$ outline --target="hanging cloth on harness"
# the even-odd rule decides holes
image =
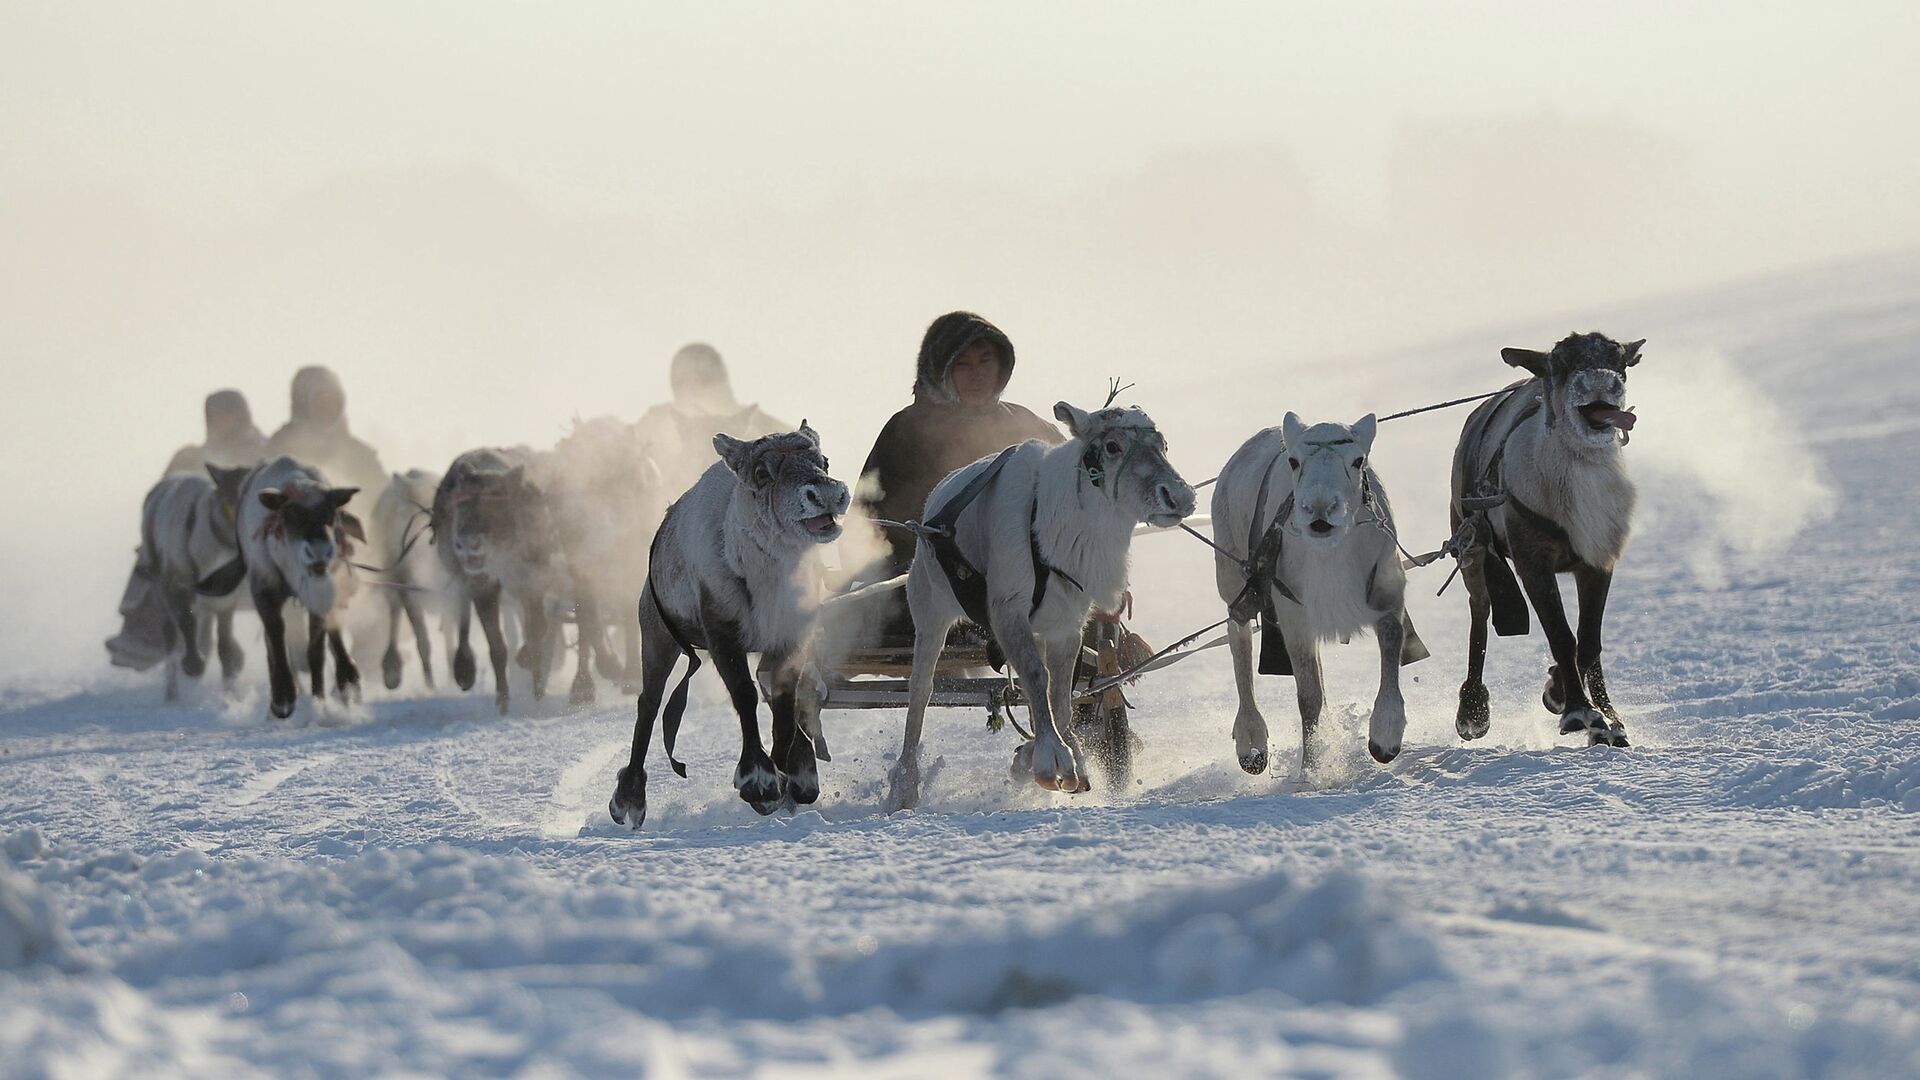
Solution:
[[[930,545],[937,561],[968,620],[991,631],[986,576],[966,558],[959,548],[955,527],[959,516],[985,489],[1019,447],[1015,445],[1002,451],[926,521],[921,541]],[[1040,550],[1037,529],[1037,493],[1030,509],[1029,535],[1034,581],[1029,614],[1038,613],[1051,577],[1056,575],[1083,592],[1085,588],[1068,573],[1047,563]]]
[[[670,764],[675,773],[683,778],[687,776],[686,766],[674,755],[677,737],[687,700],[690,681],[702,665],[697,648],[675,624],[659,599],[650,571],[646,587],[647,597],[653,605],[657,616],[673,642],[688,659],[687,670],[668,698],[662,714],[662,743]],[[649,567],[658,566],[657,549],[660,533],[656,533],[649,552]]]

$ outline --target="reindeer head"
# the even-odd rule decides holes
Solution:
[[[1544,405],[1549,423],[1576,446],[1591,449],[1610,448],[1634,427],[1635,416],[1624,408],[1627,369],[1638,363],[1643,339],[1623,345],[1597,332],[1570,335],[1547,352],[1516,348],[1502,348],[1503,360],[1543,380],[1546,388]]]
[[[1142,522],[1170,528],[1195,511],[1196,493],[1171,465],[1166,456],[1167,443],[1148,415],[1138,408],[1105,408],[1090,414],[1063,401],[1056,404],[1054,415],[1067,426],[1074,439],[1084,444],[1081,461],[1089,476],[1137,523]]]
[[[790,544],[827,543],[838,538],[843,528],[839,520],[851,504],[848,486],[828,475],[828,459],[821,453],[819,436],[804,420],[796,432],[772,434],[749,442],[717,433],[712,442],[721,459],[738,480],[736,497],[751,506],[754,525],[766,540]]]
[[[530,511],[536,506],[541,492],[527,479],[524,465],[517,465],[511,468],[469,472],[457,481],[446,502],[448,520],[446,532],[456,564],[468,577],[487,577],[497,572],[497,561],[504,554],[520,550],[537,537],[529,536],[536,518]]]
[[[1296,413],[1288,412],[1283,421],[1286,461],[1293,478],[1293,506],[1290,519],[1281,526],[1312,543],[1336,544],[1356,522],[1369,496],[1371,481],[1367,461],[1376,432],[1376,419],[1370,413],[1350,426],[1327,422],[1306,427]]]
[[[296,479],[283,488],[267,488],[258,493],[259,503],[269,511],[270,516],[263,528],[284,540],[296,563],[309,579],[325,578],[331,574],[336,561],[344,556],[345,540],[350,537],[365,542],[365,533],[358,519],[343,509],[358,488],[331,488]]]

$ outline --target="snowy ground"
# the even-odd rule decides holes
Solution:
[[[689,780],[658,769],[645,833],[612,828],[603,808],[632,724],[628,700],[575,711],[553,701],[498,719],[488,696],[392,698],[373,688],[364,707],[267,722],[260,698],[162,708],[156,679],[100,674],[68,688],[9,675],[0,690],[0,1074],[142,1074],[896,1075],[1920,1075],[1920,647],[1915,644],[1915,459],[1920,457],[1920,261],[1909,257],[1672,299],[1581,322],[1651,340],[1631,394],[1644,420],[1631,448],[1647,506],[1614,590],[1608,657],[1636,745],[1621,751],[1574,746],[1539,707],[1542,639],[1494,641],[1492,737],[1463,747],[1451,729],[1466,620],[1460,591],[1434,599],[1443,569],[1416,572],[1417,617],[1435,658],[1408,670],[1409,750],[1389,768],[1366,760],[1360,704],[1371,699],[1371,644],[1343,649],[1330,665],[1331,764],[1301,776],[1290,683],[1265,679],[1262,699],[1276,734],[1276,776],[1247,778],[1231,763],[1231,686],[1222,652],[1199,657],[1132,693],[1146,747],[1137,788],[1067,799],[1013,787],[1004,774],[1013,743],[962,711],[935,714],[928,740],[942,763],[919,813],[881,816],[882,782],[898,737],[897,713],[829,714],[834,758],[817,812],[760,820],[726,786],[735,736],[716,684],[703,681],[682,739]],[[1216,617],[1204,551],[1174,536],[1139,554],[1140,628],[1161,641]],[[1383,427],[1377,460],[1411,530],[1439,539],[1441,466],[1459,415]],[[1406,404],[1395,371],[1444,374],[1462,393],[1502,381],[1493,346],[1544,343],[1568,326],[1519,329],[1370,361],[1381,410]]]

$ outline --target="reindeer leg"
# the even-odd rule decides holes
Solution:
[[[760,815],[770,814],[782,801],[781,779],[761,740],[757,717],[759,695],[748,665],[747,653],[739,644],[739,629],[716,618],[703,619],[711,657],[723,683],[726,687],[740,722],[742,747],[733,782],[740,795]]]
[[[545,696],[547,682],[552,669],[554,626],[547,616],[544,593],[531,592],[522,599],[521,605],[526,623],[526,650],[532,675],[532,696],[536,701]]]
[[[1628,746],[1625,729],[1610,699],[1601,662],[1602,623],[1613,573],[1583,565],[1574,570],[1579,606],[1579,626],[1576,648],[1577,671],[1594,704],[1608,720],[1607,742],[1615,746]],[[1596,733],[1594,742],[1600,741]]]
[[[176,646],[179,630],[173,614],[170,610],[167,619],[162,628],[162,638],[165,649],[164,672],[165,676],[164,701],[171,702],[177,700],[179,695],[180,660],[176,654]]]
[[[309,613],[307,621],[306,658],[312,689],[312,696],[316,699],[324,699],[326,695],[324,682],[327,645],[325,623],[322,617]]]
[[[452,667],[456,686],[463,692],[471,689],[475,683],[477,675],[475,659],[470,642],[470,628],[475,604],[463,589],[459,596],[459,612],[457,622],[457,645],[452,657]]]
[[[402,612],[402,601],[397,597],[387,597],[388,625],[388,642],[382,657],[382,674],[385,687],[390,690],[400,687],[402,676],[402,657],[398,646],[399,624]]]
[[[1380,684],[1370,718],[1368,749],[1370,755],[1381,764],[1390,763],[1400,753],[1406,722],[1405,707],[1400,685],[1401,656],[1404,633],[1401,610],[1396,609],[1380,617],[1374,627],[1380,650],[1382,670]]]
[[[768,687],[768,701],[772,715],[773,759],[784,779],[788,803],[807,805],[817,801],[819,794],[819,777],[813,745],[810,738],[799,728],[796,698],[799,670],[792,657],[763,657],[759,670]]]
[[[594,599],[584,594],[576,600],[577,659],[576,672],[570,688],[569,699],[571,704],[590,704],[595,700],[596,690],[592,668],[595,643],[602,635]]]
[[[270,713],[277,718],[286,719],[294,710],[297,694],[297,688],[288,654],[284,609],[286,594],[280,590],[255,584],[252,590],[255,607],[263,626],[265,638],[270,688]]]
[[[922,772],[919,761],[924,715],[932,695],[937,665],[954,619],[920,621],[915,619],[913,663],[909,679],[909,700],[901,753],[889,774],[889,790],[883,805],[886,811],[917,808],[920,803]]]
[[[360,673],[345,645],[342,632],[338,628],[327,631],[327,642],[333,658],[336,672],[335,684],[336,696],[344,705],[360,700]]]
[[[1082,632],[1076,631],[1071,637],[1042,642],[1046,661],[1051,713],[1074,762],[1078,779],[1077,786],[1070,789],[1063,784],[1059,789],[1073,794],[1091,790],[1090,775],[1083,747],[1072,722],[1072,695],[1075,670],[1082,651]]]
[[[407,617],[415,638],[415,643],[421,665],[423,682],[431,690],[435,684],[431,659],[431,641],[423,608],[418,597],[410,593],[404,596],[403,603]]]
[[[244,653],[234,636],[233,629],[234,611],[226,610],[216,615],[217,633],[217,649],[222,671],[223,682],[229,691],[233,682],[241,672],[244,664]]]
[[[1490,726],[1490,696],[1483,680],[1484,667],[1488,641],[1488,628],[1492,607],[1485,575],[1485,559],[1492,556],[1481,550],[1473,553],[1465,561],[1462,571],[1462,579],[1468,594],[1470,610],[1467,677],[1460,687],[1458,710],[1456,716],[1456,731],[1463,740],[1474,740],[1486,735]]]
[[[1549,683],[1550,691],[1556,684],[1562,693],[1561,734],[1588,732],[1592,741],[1607,741],[1609,733],[1605,718],[1592,708],[1578,679],[1565,676],[1577,671],[1575,636],[1568,624],[1556,577],[1552,570],[1543,570],[1535,566],[1523,566],[1520,573],[1521,581],[1546,634],[1554,661]]]
[[[1289,613],[1283,609],[1277,622],[1283,636],[1292,668],[1301,720],[1302,772],[1315,768],[1319,761],[1317,730],[1324,703],[1321,665],[1318,640],[1307,626],[1289,618]]]
[[[508,673],[510,654],[501,625],[501,590],[497,584],[474,594],[474,606],[487,640],[490,660],[496,680],[496,701],[499,712],[503,715],[508,712],[510,700]]]
[[[1227,627],[1229,652],[1232,658],[1236,690],[1239,704],[1232,730],[1238,762],[1243,771],[1255,775],[1263,773],[1268,767],[1268,727],[1256,704],[1254,688],[1255,674],[1252,646],[1253,631],[1252,622],[1229,621]]]
[[[649,619],[640,642],[642,656],[638,673],[642,681],[637,704],[635,728],[629,762],[619,770],[615,790],[607,808],[612,821],[639,830],[646,816],[646,775],[644,763],[649,750],[654,726],[665,692],[665,687],[680,654],[663,625],[656,619]],[[651,614],[643,609],[643,619]]]
[[[1070,746],[1059,730],[1059,723],[1069,719],[1054,716],[1046,658],[1036,638],[1022,602],[1015,604],[993,604],[989,614],[994,636],[1016,674],[1023,692],[1028,699],[1035,738],[1032,751],[1034,778],[1041,788],[1071,792],[1080,790],[1081,777]]]
[[[183,644],[183,649],[179,664],[179,670],[188,677],[197,680],[205,671],[205,657],[201,651],[195,606],[195,596],[190,586],[185,589],[172,588],[168,589],[168,601],[173,623]]]

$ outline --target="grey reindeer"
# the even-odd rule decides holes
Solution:
[[[689,679],[699,665],[697,649],[709,652],[740,719],[742,749],[732,781],[741,798],[763,815],[788,802],[806,804],[818,800],[819,784],[814,744],[797,722],[795,695],[824,589],[819,547],[839,538],[851,495],[846,485],[830,476],[817,434],[803,421],[798,431],[770,435],[748,442],[719,433],[712,442],[721,457],[669,508],[654,538],[646,583],[638,608],[641,637],[641,682],[630,762],[620,769],[608,811],[613,820],[639,830],[646,816],[646,757],[668,679],[680,654],[687,655],[690,667],[666,704],[662,742],[674,770],[684,777],[685,769],[672,755]],[[758,677],[772,714],[772,757],[764,749],[757,720],[758,694],[747,656],[759,653]]]
[[[1489,619],[1501,637],[1528,633],[1527,601],[1539,618],[1553,654],[1542,699],[1546,709],[1560,716],[1562,734],[1588,733],[1590,744],[1627,745],[1627,732],[1609,696],[1601,663],[1603,617],[1614,570],[1628,540],[1636,495],[1620,452],[1635,421],[1624,405],[1628,369],[1638,364],[1644,339],[1623,345],[1599,333],[1571,334],[1548,351],[1503,348],[1502,359],[1532,375],[1479,406],[1466,421],[1453,463],[1451,515],[1457,537],[1464,522],[1472,522],[1460,557],[1471,610],[1467,679],[1461,685],[1456,727],[1462,739],[1484,737],[1490,722],[1489,694],[1482,680]],[[1573,576],[1579,603],[1577,634],[1569,625],[1556,578],[1562,572]]]
[[[218,628],[217,647],[224,682],[229,688],[243,666],[244,654],[233,633],[233,616],[242,599],[245,564],[241,557],[237,521],[241,488],[250,470],[245,467],[229,469],[209,465],[205,473],[176,473],[163,478],[149,492],[143,503],[142,551],[165,598],[170,620],[166,630],[169,643],[182,645],[178,656],[170,648],[166,666],[166,700],[177,698],[179,674],[198,680],[207,665],[202,651],[203,619],[213,617]]]

